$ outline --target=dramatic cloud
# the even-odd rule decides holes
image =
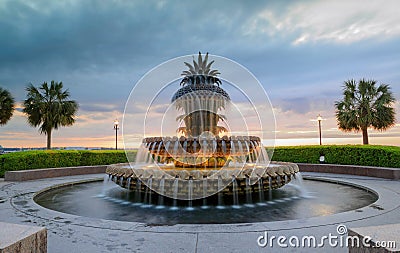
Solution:
[[[338,43],[349,43],[372,38],[388,39],[400,35],[400,17],[397,12],[398,4],[397,0],[386,1],[383,5],[381,1],[374,0],[374,1],[311,1],[305,2],[300,0],[280,13],[273,9],[267,8],[261,11],[257,14],[255,19],[253,19],[243,27],[244,34],[265,34],[270,37],[274,37],[278,35],[294,35],[295,39],[291,42],[295,45],[310,42],[322,41]]]
[[[169,1],[84,1],[72,0],[46,1],[5,0],[0,2],[0,85],[10,90],[19,103],[25,98],[25,88],[30,82],[36,85],[53,80],[62,81],[70,91],[71,97],[81,103],[76,125],[55,132],[55,145],[93,146],[112,145],[112,121],[116,118],[121,119],[127,98],[135,84],[145,73],[162,62],[181,55],[196,54],[199,50],[231,58],[246,67],[256,76],[267,91],[276,113],[278,138],[311,137],[315,128],[310,120],[320,113],[326,117],[325,124],[334,130],[336,126],[333,105],[334,101],[340,99],[342,82],[350,78],[372,78],[391,85],[396,97],[400,99],[400,18],[396,12],[400,6],[397,1],[332,1],[193,1],[189,2]],[[0,129],[0,144],[4,146],[21,146],[27,144],[34,146],[43,146],[41,142],[44,137],[38,135],[37,130],[28,126],[24,116],[19,111],[7,125]],[[341,136],[342,132],[332,131],[332,136]]]

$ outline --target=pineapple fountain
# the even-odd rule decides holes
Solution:
[[[228,93],[221,87],[223,83],[219,77],[220,71],[210,68],[215,61],[209,61],[208,53],[203,57],[200,52],[196,62],[193,58],[193,64],[183,63],[189,68],[183,72],[180,83],[182,87],[173,94],[170,106],[180,113],[175,119],[177,124],[175,136],[144,137],[133,161],[131,152],[126,154],[131,158],[131,163],[111,165],[107,167],[106,172],[111,180],[123,187],[136,192],[145,192],[145,201],[155,195],[167,197],[174,200],[188,200],[191,206],[192,200],[203,199],[213,195],[218,196],[218,206],[222,206],[222,198],[227,197],[232,198],[233,205],[238,205],[240,195],[248,196],[255,193],[260,195],[283,186],[291,181],[299,171],[297,165],[292,163],[272,162],[259,137],[252,135],[231,135],[228,119],[224,113],[231,103],[231,99]]]

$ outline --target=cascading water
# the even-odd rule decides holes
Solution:
[[[252,199],[252,193],[251,189],[250,178],[247,178],[245,182],[246,182],[246,202],[245,206],[250,207],[254,207]]]
[[[160,193],[158,197],[158,204],[157,208],[160,209],[164,208],[164,193],[165,181],[165,177],[163,177],[160,181],[159,187],[160,191]]]
[[[218,197],[218,203],[217,208],[220,209],[224,209],[222,194],[222,178],[220,177],[218,177],[218,190],[219,188]]]
[[[189,205],[187,209],[188,210],[193,210],[192,203],[193,195],[192,197],[193,193],[193,180],[191,179],[189,179],[188,190],[188,205]]]
[[[110,180],[110,175],[107,175],[107,173],[104,177],[103,181],[102,190],[100,196],[105,196],[106,194],[107,187],[106,189],[106,187],[108,183]]]
[[[177,178],[175,178],[173,184],[173,207],[172,205],[171,210],[176,210],[178,209],[177,204],[178,195],[179,183],[179,179]]]
[[[300,194],[300,197],[307,198],[313,197],[304,185],[302,175],[299,171],[299,173],[296,173],[295,178],[294,180],[291,180],[291,186],[292,186],[298,190]]]
[[[152,205],[152,191],[151,189],[152,185],[153,177],[150,177],[147,181],[147,188],[146,188],[144,200],[147,205],[143,205],[142,207],[151,207]]]
[[[235,177],[233,177],[232,181],[233,201],[233,206],[231,207],[236,208],[240,208],[239,203],[238,193],[238,189],[237,182]]]
[[[207,203],[207,188],[208,190],[207,184],[207,180],[203,180],[203,203],[201,208],[203,209],[207,209],[208,208]]]
[[[263,188],[263,181],[262,183],[263,179],[261,177],[258,182],[259,194],[259,202],[256,204],[261,205],[265,205],[264,191]]]

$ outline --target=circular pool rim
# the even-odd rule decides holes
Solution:
[[[208,223],[192,223],[178,222],[175,224],[161,223],[156,225],[161,226],[186,225],[211,225],[215,224],[222,225],[238,225],[247,224],[268,223],[282,221],[289,221],[309,219],[320,217],[327,217],[338,214],[343,213],[350,212],[361,209],[367,206],[374,204],[379,198],[379,194],[374,190],[368,187],[357,184],[356,183],[340,181],[326,178],[305,177],[304,179],[307,181],[313,181],[326,183],[339,185],[343,185],[347,186],[364,191],[372,195],[377,199],[369,203],[359,207],[355,208],[349,210],[341,211],[328,215],[318,215],[309,217],[299,218],[291,218],[273,221],[269,220],[269,221],[262,220],[258,221],[257,220],[253,221],[243,222],[240,221],[228,223],[216,223],[212,222]],[[50,193],[54,190],[70,187],[70,186],[84,184],[98,182],[103,181],[99,178],[97,179],[93,179],[76,181],[53,185],[49,187],[43,189],[37,192],[33,196],[33,201],[37,204],[43,208],[54,211],[86,218],[112,221],[123,222],[129,222],[143,224],[149,226],[153,226],[155,224],[144,221],[137,220],[127,221],[111,218],[102,218],[86,215],[82,215],[78,213],[74,214],[69,212],[65,212],[62,210],[58,210],[48,206],[40,204],[37,200],[39,198],[44,194]]]
[[[166,233],[233,233],[288,230],[339,224],[353,221],[366,219],[388,213],[400,207],[399,201],[393,201],[399,199],[399,194],[387,187],[382,179],[377,180],[367,177],[359,177],[355,176],[350,178],[339,177],[335,174],[309,173],[304,173],[304,178],[331,182],[350,185],[369,190],[378,196],[377,201],[369,205],[359,209],[335,214],[327,216],[321,216],[303,219],[279,221],[252,223],[210,224],[183,224],[155,226],[137,222],[130,222],[89,218],[55,211],[41,206],[34,201],[34,196],[51,189],[74,184],[99,181],[103,180],[103,175],[99,174],[82,176],[86,179],[74,177],[70,178],[62,178],[56,181],[52,180],[42,180],[33,182],[33,187],[10,197],[10,203],[13,208],[27,215],[44,220],[46,222],[51,222],[55,223],[112,230],[143,232]],[[22,200],[25,204],[19,204]]]

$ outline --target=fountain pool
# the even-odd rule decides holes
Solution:
[[[348,185],[310,180],[304,180],[304,186],[309,190],[305,196],[293,182],[281,188],[260,193],[229,195],[224,194],[221,200],[217,194],[204,199],[195,200],[190,204],[185,200],[176,200],[153,193],[130,191],[119,186],[111,181],[95,182],[65,186],[44,192],[35,197],[35,201],[43,207],[66,213],[88,217],[131,222],[137,222],[155,225],[193,224],[219,224],[264,222],[299,219],[320,216],[325,216],[358,209],[377,201],[376,195],[363,189]]]

